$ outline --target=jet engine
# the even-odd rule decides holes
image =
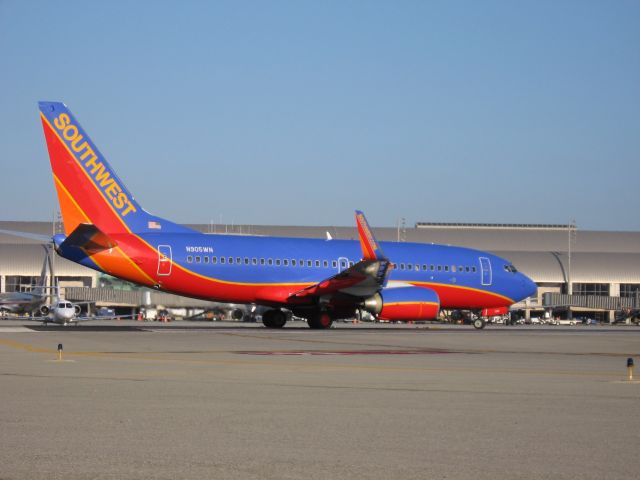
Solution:
[[[74,305],[74,310],[76,315],[80,315],[81,311],[81,307],[79,305],[75,304]]]
[[[38,310],[41,316],[47,316],[50,312],[50,307],[46,305],[42,305]]]
[[[361,308],[366,311],[378,316],[378,318],[384,320],[399,321],[422,320],[432,319],[437,318],[440,306],[438,294],[433,289],[411,286],[408,287],[386,288],[379,293],[367,299],[362,303]]]

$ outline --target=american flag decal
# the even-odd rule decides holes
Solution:
[[[151,229],[161,229],[161,224],[157,222],[153,221],[149,221],[148,224],[148,228]]]

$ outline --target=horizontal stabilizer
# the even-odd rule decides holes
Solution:
[[[63,250],[68,247],[74,247],[81,248],[90,254],[114,248],[118,244],[107,235],[101,231],[93,224],[79,224],[76,228],[64,241],[59,247]]]
[[[43,235],[29,232],[25,232],[9,230],[0,229],[0,234],[8,235],[33,240],[44,243],[51,243],[51,236]]]

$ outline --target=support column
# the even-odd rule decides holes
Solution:
[[[620,284],[618,283],[610,283],[609,286],[609,295],[612,297],[619,297],[620,295]],[[615,310],[611,310],[607,312],[607,318],[609,323],[611,324],[615,323]]]

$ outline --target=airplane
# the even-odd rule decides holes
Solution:
[[[288,319],[286,311],[305,319],[312,329],[327,329],[336,319],[352,318],[359,311],[366,311],[383,320],[424,320],[437,318],[440,308],[474,310],[489,316],[507,313],[510,305],[536,293],[536,284],[515,268],[510,261],[489,253],[466,248],[431,244],[377,242],[362,211],[355,212],[359,240],[321,239],[227,235],[208,235],[151,214],[142,208],[63,102],[39,102],[40,114],[64,226],[64,233],[52,237],[57,253],[68,259],[101,272],[145,286],[184,296],[221,302],[249,304],[268,308],[261,317],[265,328],[282,328]],[[473,326],[483,328],[486,322],[480,316]]]
[[[81,310],[81,305],[62,299],[59,299],[49,306],[42,306],[40,311],[43,315],[21,318],[19,320],[42,322],[42,324],[52,323],[64,326],[72,325],[76,325],[80,322],[105,319],[101,317],[92,315],[88,316],[80,316]],[[131,319],[133,315],[110,316],[109,319]]]
[[[42,245],[46,251],[39,279],[30,291],[26,292],[14,292],[0,293],[0,311],[13,313],[15,314],[32,313],[40,310],[52,295],[48,292],[49,288],[46,284],[47,267],[52,273],[51,256],[49,245]]]

